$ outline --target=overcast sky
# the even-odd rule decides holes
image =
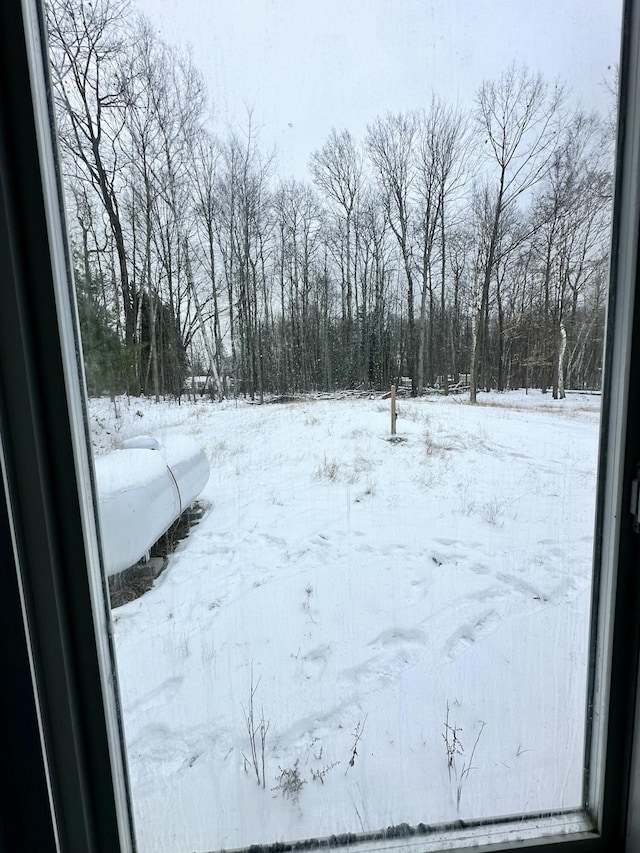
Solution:
[[[375,116],[430,105],[432,91],[454,103],[471,106],[477,88],[485,79],[496,79],[514,61],[542,73],[550,82],[559,77],[571,88],[574,100],[589,108],[605,109],[607,97],[604,82],[619,61],[621,0],[133,0],[136,7],[145,14],[165,41],[192,49],[194,61],[206,77],[216,130],[223,133],[226,126],[246,126],[246,107],[253,107],[253,124],[259,128],[264,150],[277,145],[279,173],[303,178],[310,153],[322,145],[332,127],[349,129],[359,141]]]

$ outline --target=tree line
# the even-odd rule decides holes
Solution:
[[[352,388],[383,389],[405,377],[415,395],[436,387],[445,393],[465,385],[473,402],[479,390],[536,387],[562,398],[566,388],[600,388],[607,283],[614,133],[611,118],[573,107],[563,86],[516,64],[478,88],[472,109],[464,109],[431,95],[421,110],[373,117],[361,142],[346,129],[332,129],[322,147],[311,153],[306,180],[276,178],[275,155],[263,150],[249,110],[244,127],[215,135],[207,116],[207,88],[189,56],[162,42],[144,18],[133,14],[127,0],[47,0],[48,36],[87,380],[90,393],[139,393],[181,396],[188,375],[208,375],[218,397],[232,393],[261,398],[265,394]]]

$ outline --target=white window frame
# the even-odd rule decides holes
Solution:
[[[0,465],[4,488],[0,493],[0,666],[6,688],[0,692],[0,787],[8,792],[0,801],[0,850],[125,853],[135,849],[108,603],[99,554],[81,376],[81,358],[52,127],[51,90],[43,56],[44,24],[39,0],[0,0]],[[563,837],[490,843],[474,850],[529,849],[597,853],[640,850],[640,737],[640,702],[636,701],[640,639],[639,537],[632,529],[628,501],[640,454],[640,312],[635,304],[640,218],[640,0],[626,0],[620,73],[621,90],[612,259],[612,297],[609,310],[607,343],[595,558],[593,645],[589,710],[593,734],[587,745],[592,770],[585,782],[585,831]],[[412,839],[411,848],[433,848],[434,838]]]

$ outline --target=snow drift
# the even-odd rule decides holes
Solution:
[[[183,436],[168,436],[161,441],[149,436],[141,436],[124,442],[122,448],[95,460],[97,487],[105,569],[107,575],[113,575],[133,565],[145,555],[156,541],[198,496],[209,480],[209,462],[202,448],[193,440]]]

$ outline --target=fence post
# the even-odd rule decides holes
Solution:
[[[396,435],[396,421],[397,417],[396,406],[396,386],[392,384],[391,389],[391,434],[392,436]]]

